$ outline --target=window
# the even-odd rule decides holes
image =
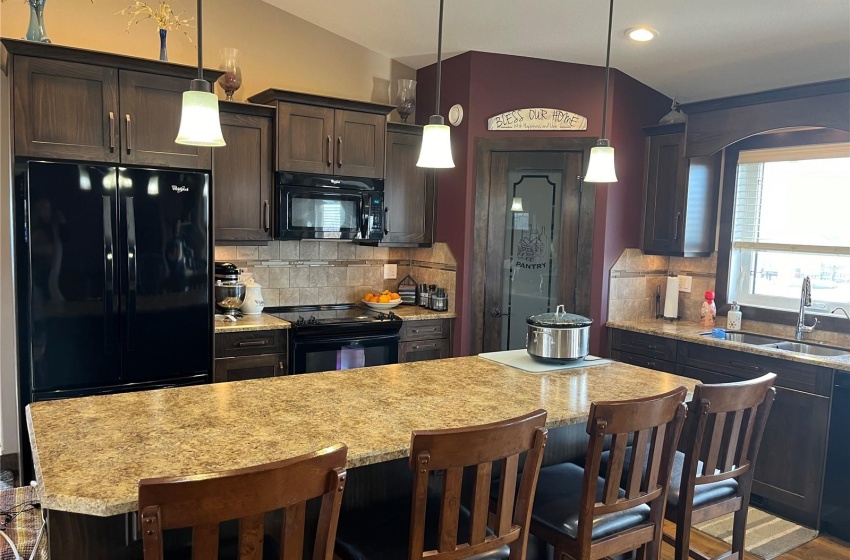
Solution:
[[[799,307],[802,277],[811,276],[813,292],[812,311],[827,313],[837,306],[850,307],[850,151],[850,143],[824,144],[745,150],[739,151],[730,249],[727,301],[737,300],[743,305],[761,308],[796,311]]]

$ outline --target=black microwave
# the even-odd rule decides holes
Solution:
[[[384,182],[380,179],[356,178],[285,172],[277,172],[276,177],[276,193],[277,209],[275,238],[280,239],[313,239],[382,241],[385,231]]]

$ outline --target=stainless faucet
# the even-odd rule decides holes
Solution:
[[[796,340],[801,342],[803,333],[812,333],[818,323],[818,319],[816,318],[814,323],[810,326],[805,325],[805,309],[807,306],[811,306],[811,281],[809,275],[803,278],[800,305],[796,329]]]

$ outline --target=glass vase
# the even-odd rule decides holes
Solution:
[[[52,43],[46,34],[44,20],[44,11],[46,0],[28,0],[30,11],[30,18],[27,33],[25,39],[31,41],[47,43]]]
[[[239,50],[235,48],[220,48],[221,61],[220,68],[225,73],[218,79],[218,83],[225,92],[227,101],[233,101],[233,94],[242,86],[242,74],[239,62]]]
[[[167,29],[159,29],[160,44],[159,61],[168,61],[167,48]]]
[[[414,113],[416,105],[416,81],[409,79],[398,79],[398,88],[396,98],[396,104],[398,113],[401,118],[402,122],[407,122],[408,117]]]

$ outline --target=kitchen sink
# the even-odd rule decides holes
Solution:
[[[781,350],[810,355],[830,357],[841,356],[850,354],[850,350],[830,347],[826,346],[786,341],[788,342],[779,342],[775,344],[770,344],[770,346]]]
[[[761,335],[743,332],[730,332],[726,331],[724,339],[728,341],[736,342],[755,345],[772,345],[783,342],[783,340]],[[712,337],[712,333],[701,333],[703,336]]]

